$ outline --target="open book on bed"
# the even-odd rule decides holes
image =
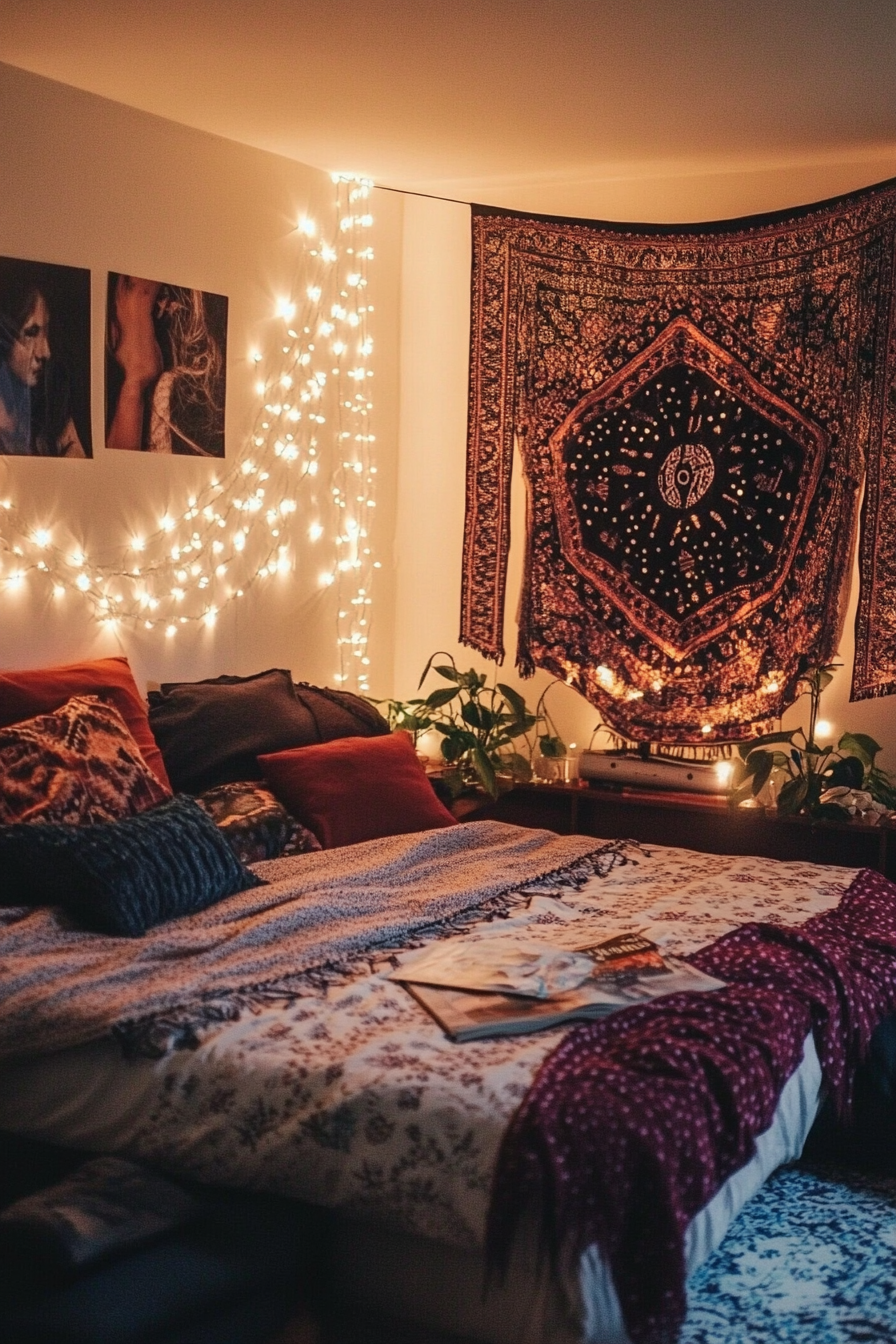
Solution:
[[[461,1042],[498,1035],[524,1034],[573,1021],[602,1017],[621,1008],[674,993],[711,991],[723,987],[723,982],[700,971],[681,959],[662,955],[654,944],[638,933],[622,933],[570,952],[534,942],[503,936],[478,940],[464,947],[464,939],[450,940],[405,959],[390,977],[401,982],[453,1040]]]

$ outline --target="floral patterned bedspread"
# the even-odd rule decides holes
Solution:
[[[163,1059],[116,1062],[140,1102],[129,1108],[129,1121],[117,1149],[202,1180],[276,1192],[385,1222],[407,1231],[466,1247],[482,1244],[494,1165],[501,1136],[539,1066],[560,1038],[558,1031],[458,1044],[450,1042],[406,990],[377,971],[286,1006],[264,1008],[206,1032],[197,1050],[172,1053]],[[601,933],[639,928],[672,953],[687,956],[742,922],[761,919],[796,925],[812,914],[835,907],[855,870],[743,857],[725,857],[657,847],[632,854],[629,861],[576,891],[533,888],[528,907],[507,917],[506,927],[531,927],[561,946],[582,946]]]

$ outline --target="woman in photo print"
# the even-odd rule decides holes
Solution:
[[[87,456],[72,415],[70,380],[65,361],[54,357],[53,306],[51,271],[64,269],[3,258],[0,268],[0,451],[3,455],[83,458]]]
[[[107,303],[107,358],[106,362],[107,448],[112,449],[223,457],[226,318],[226,300],[220,296],[118,273],[110,273]]]

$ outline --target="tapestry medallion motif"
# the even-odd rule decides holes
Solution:
[[[511,460],[514,443],[521,454],[530,499],[517,659],[524,674],[540,666],[577,687],[617,731],[637,740],[710,743],[737,740],[774,720],[791,700],[802,668],[832,658],[839,638],[859,487],[868,466],[854,696],[896,691],[896,341],[892,308],[896,183],[785,215],[670,231],[507,214],[474,206],[470,411],[461,639],[490,657],[501,659]]]

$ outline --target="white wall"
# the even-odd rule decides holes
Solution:
[[[394,690],[403,698],[411,695],[430,652],[439,647],[454,653],[461,666],[488,667],[477,653],[458,645],[464,491],[470,264],[470,216],[466,206],[409,197],[406,202],[402,268],[401,415],[397,541],[398,576]],[[831,164],[824,175],[816,164],[804,171],[727,174],[676,182],[671,205],[666,182],[608,183],[606,218],[681,221],[732,217],[795,205],[868,184],[862,165]],[[853,626],[857,593],[855,575],[838,660],[844,664],[822,702],[824,714],[833,724],[835,737],[846,730],[871,734],[886,748],[880,763],[896,770],[896,698],[848,703],[854,646]],[[531,705],[551,679],[539,671],[530,682],[521,682],[512,669],[516,645],[515,611],[521,575],[524,526],[524,487],[518,471],[514,480],[505,636],[507,658],[499,679],[519,685]],[[548,702],[566,739],[586,747],[599,716],[577,693],[560,685]],[[803,720],[799,705],[788,711],[784,726],[795,727]]]
[[[229,455],[243,442],[257,411],[248,350],[269,337],[273,299],[297,277],[296,219],[305,211],[325,217],[332,207],[332,185],[325,175],[286,159],[248,149],[0,65],[0,115],[4,129],[4,185],[0,197],[0,253],[90,268],[93,273],[93,462],[84,463],[0,458],[0,499],[11,498],[36,524],[57,520],[90,547],[116,546],[124,530],[145,528],[207,478],[208,463],[106,452],[102,445],[104,293],[107,269],[147,275],[223,293],[230,297],[227,438]],[[457,644],[464,484],[469,308],[469,209],[413,197],[400,196],[375,191],[371,296],[375,303],[376,375],[373,379],[380,494],[373,539],[382,563],[374,591],[371,682],[374,694],[410,696],[429,653],[444,647],[468,667],[477,657]],[[285,665],[312,681],[331,682],[335,666],[336,594],[316,584],[324,556],[307,542],[307,516],[300,510],[293,523],[297,570],[272,582],[263,598],[225,612],[215,629],[181,634],[173,644],[156,631],[100,631],[74,594],[56,603],[39,582],[15,594],[0,586],[0,667],[38,665],[102,653],[126,652],[141,682]],[[863,185],[886,167],[835,163],[795,170],[607,183],[604,216],[646,220],[719,218],[782,207]],[[824,705],[836,727],[870,732],[889,745],[889,763],[896,766],[893,699],[847,705],[852,652],[852,608],[840,648],[845,667]],[[511,683],[524,501],[520,480],[515,481],[505,643],[510,656],[500,675]],[[573,692],[560,686],[550,699],[566,738],[586,743],[598,716]],[[522,688],[532,703],[550,678],[539,674]]]
[[[88,553],[119,546],[125,534],[154,530],[161,513],[178,508],[219,467],[214,462],[105,451],[103,440],[103,340],[106,272],[113,270],[191,286],[230,296],[226,437],[228,458],[244,443],[258,410],[249,350],[272,340],[274,299],[302,283],[301,249],[295,223],[303,213],[331,222],[335,193],[329,176],[289,160],[247,148],[0,65],[0,121],[3,133],[3,187],[0,193],[0,254],[88,268],[92,271],[92,408],[94,459],[88,462],[0,458],[0,499],[12,498],[22,519],[72,535]],[[161,629],[100,631],[76,592],[55,601],[37,578],[15,593],[0,584],[0,667],[36,666],[120,651],[130,656],[139,683],[287,666],[306,679],[331,683],[336,667],[336,590],[319,588],[318,574],[333,563],[326,539],[313,548],[306,537],[312,499],[307,489],[285,535],[295,549],[296,569],[269,582],[262,595],[224,610],[214,630],[187,628],[168,640]],[[380,487],[373,541],[384,563],[375,586],[371,637],[372,685],[388,690],[392,677],[394,574],[391,563],[397,426],[398,278],[402,198],[380,193],[370,242],[376,247],[369,292],[376,311],[372,326],[376,352],[374,395]],[[315,485],[324,510],[328,484],[322,472]],[[0,517],[0,549],[11,522]]]

